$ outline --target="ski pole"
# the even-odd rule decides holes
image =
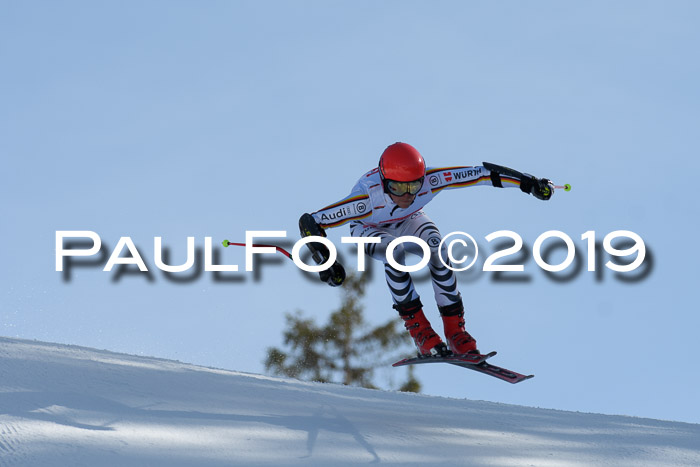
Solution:
[[[557,185],[553,185],[553,188],[556,189],[562,189],[565,191],[571,191],[571,189],[572,189],[570,184],[566,184],[562,186]]]
[[[290,259],[293,259],[291,253],[290,253],[281,247],[275,245],[261,244],[252,244],[249,246],[256,247],[268,247],[275,248],[279,252],[283,254]],[[238,246],[248,246],[244,243],[235,243],[228,240],[223,240],[222,244],[225,248],[231,245]]]

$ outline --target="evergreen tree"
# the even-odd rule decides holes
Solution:
[[[364,295],[368,274],[357,276],[349,275],[341,289],[343,296],[340,308],[329,316],[327,324],[319,327],[313,319],[305,318],[301,312],[286,315],[287,326],[284,335],[284,345],[288,348],[286,352],[277,348],[269,348],[265,363],[266,369],[274,374],[320,382],[338,382],[347,385],[375,388],[374,377],[375,369],[388,366],[395,361],[412,354],[415,349],[409,335],[401,328],[399,319],[392,319],[376,328],[370,328],[363,315],[364,308],[359,301]],[[421,384],[413,375],[413,366],[407,368],[407,380],[398,387],[399,391],[420,392]]]

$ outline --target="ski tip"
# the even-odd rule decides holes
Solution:
[[[535,375],[524,375],[513,372],[508,372],[511,374],[509,375],[503,375],[507,377],[505,377],[499,378],[501,379],[512,384],[517,384],[530,379],[534,378]]]

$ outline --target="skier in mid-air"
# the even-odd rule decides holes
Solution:
[[[316,212],[302,215],[299,223],[302,236],[326,236],[325,229],[349,223],[351,235],[355,237],[378,237],[382,243],[366,244],[365,253],[384,264],[385,275],[394,304],[421,356],[478,353],[476,341],[465,329],[464,308],[454,272],[443,264],[438,255],[442,237],[436,226],[422,210],[441,190],[484,185],[499,187],[515,187],[542,200],[551,199],[553,186],[550,180],[525,174],[520,178],[491,171],[482,166],[466,166],[427,169],[422,155],[412,145],[398,142],[387,147],[381,155],[378,166],[361,177],[347,197]],[[386,248],[392,240],[402,236],[415,236],[426,242],[431,251],[429,266],[435,298],[443,323],[447,346],[433,329],[424,314],[421,301],[408,272],[401,272],[389,264],[386,257]],[[333,286],[341,286],[346,276],[341,264],[336,261],[330,268],[320,273],[321,280]],[[405,266],[405,252],[423,254],[415,243],[400,243],[393,253],[396,262]],[[328,261],[329,251],[322,243],[314,242],[307,244],[318,264]],[[442,257],[447,258],[446,247],[443,243]]]

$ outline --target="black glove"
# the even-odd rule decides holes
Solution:
[[[337,261],[330,267],[331,268],[319,272],[320,280],[327,283],[331,286],[336,287],[342,285],[346,277],[345,271],[342,265]]]
[[[327,283],[332,286],[340,286],[344,282],[346,275],[343,266],[336,260],[333,265],[328,269],[319,272],[320,280]],[[317,236],[326,237],[326,233],[322,227],[315,222],[314,217],[307,213],[302,215],[299,221],[300,232],[302,237],[313,236]],[[312,253],[312,257],[317,264],[322,264],[328,260],[330,256],[330,252],[326,246],[320,243],[312,243],[305,244]]]
[[[521,191],[532,195],[541,200],[549,200],[553,193],[553,184],[550,180],[543,178],[538,179],[531,175],[524,173],[525,177],[521,179],[520,186]]]

